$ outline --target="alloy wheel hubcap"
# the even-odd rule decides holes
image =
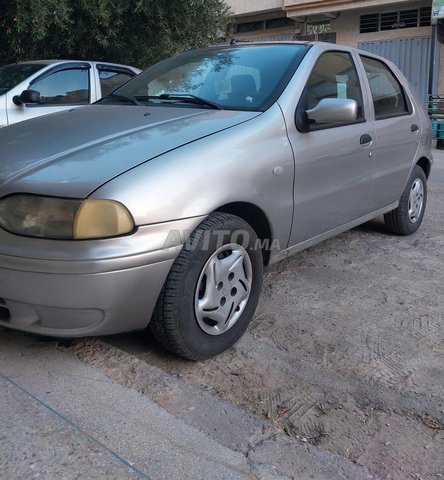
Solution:
[[[195,296],[195,314],[199,327],[206,333],[210,335],[221,335],[233,327],[244,311],[250,297],[253,273],[251,260],[246,250],[238,244],[227,244],[216,250],[208,260],[203,268],[198,281]]]
[[[410,191],[409,198],[408,211],[409,219],[411,223],[416,223],[418,220],[422,212],[424,199],[424,187],[423,183],[421,179],[417,178],[413,183]]]

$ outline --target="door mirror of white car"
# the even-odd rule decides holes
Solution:
[[[19,105],[36,103],[40,103],[40,94],[38,91],[32,90],[25,90],[19,95],[13,96],[13,100],[14,104]]]
[[[357,102],[351,99],[335,98],[324,98],[313,108],[306,111],[308,119],[313,121],[317,124],[324,124],[347,123],[355,122],[357,118],[358,108]]]

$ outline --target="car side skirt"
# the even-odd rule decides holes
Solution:
[[[352,221],[307,240],[280,251],[276,252],[271,252],[269,264],[272,264],[289,257],[305,249],[315,245],[325,240],[351,229],[366,222],[397,208],[399,204],[399,200],[387,206],[365,215],[357,219]]]

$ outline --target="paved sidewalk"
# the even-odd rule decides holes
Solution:
[[[199,479],[249,478],[250,467],[244,455],[224,447],[169,414],[145,397],[113,382],[100,372],[83,364],[73,356],[36,342],[35,338],[16,333],[0,332],[0,470],[2,478],[10,480],[39,478],[84,479],[106,478]]]
[[[140,474],[123,459],[86,433],[81,431],[67,419],[11,381],[0,375],[0,388],[1,424],[0,443],[1,447],[0,466],[2,478],[47,478],[62,479],[67,477],[65,473],[80,478],[88,478],[92,473],[96,479],[129,478],[147,478],[144,474]]]
[[[99,370],[83,363],[71,353],[55,348],[55,343],[43,343],[36,337],[6,330],[0,333],[0,477],[10,480],[24,479],[127,479],[138,478],[154,480],[194,479],[199,480],[237,479],[241,480],[296,479],[370,479],[367,469],[314,446],[292,442],[285,434],[266,427],[267,422],[247,414],[234,405],[223,402],[215,396],[202,396],[203,392],[189,392],[191,402],[194,394],[197,404],[206,397],[205,412],[201,421],[202,429],[186,423],[186,407],[183,413],[171,414],[152,401],[148,394],[143,395],[112,380]],[[233,420],[243,416],[244,437],[241,443],[250,446],[248,451],[235,447],[235,442],[230,442],[230,432],[233,431],[233,440],[239,442],[242,432],[233,426]],[[212,435],[212,409],[219,425]],[[226,419],[226,431],[220,431],[224,415]],[[174,379],[170,379],[171,388],[175,388]]]

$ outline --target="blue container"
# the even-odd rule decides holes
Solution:
[[[440,139],[444,139],[444,119],[442,120],[432,119],[431,124],[432,122],[432,138]]]
[[[437,136],[436,138],[440,139],[444,139],[444,122],[443,120],[439,120],[437,121],[438,125],[437,132]]]
[[[432,138],[438,138],[438,136],[439,124],[437,120],[433,120],[431,121],[432,127]]]

